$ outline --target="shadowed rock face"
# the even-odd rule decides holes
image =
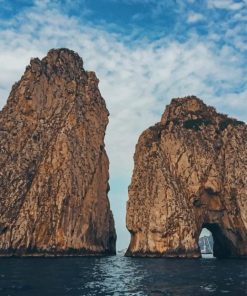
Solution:
[[[204,226],[212,232],[214,240],[214,256],[219,257],[247,257],[247,127],[244,123],[215,112],[214,108],[206,106],[202,101],[195,97],[187,97],[172,100],[170,105],[166,109],[159,123],[143,132],[138,141],[134,158],[135,165],[129,192],[129,199],[127,205],[127,227],[131,234],[131,241],[126,255],[133,256],[193,257],[200,257],[200,252],[198,244],[200,232]]]
[[[113,218],[107,195],[109,189],[108,180],[108,168],[109,164],[104,145],[105,130],[108,123],[108,111],[98,89],[98,80],[93,72],[85,72],[82,60],[76,53],[67,49],[50,50],[48,54],[43,60],[33,59],[19,82],[14,85],[5,107],[0,113],[0,255],[77,255],[100,254],[115,254],[115,245],[116,237]]]

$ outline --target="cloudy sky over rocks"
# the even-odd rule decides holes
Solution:
[[[10,0],[0,0],[0,109],[4,106],[13,83],[20,79],[31,57],[44,57],[50,48],[67,47],[78,52],[83,59],[85,69],[95,71],[100,81],[99,87],[110,112],[110,121],[106,136],[106,146],[110,161],[111,188],[110,198],[118,233],[118,248],[127,247],[129,237],[125,227],[125,208],[127,197],[127,188],[130,181],[133,164],[133,155],[136,143],[141,132],[146,128],[160,120],[161,115],[171,98],[195,95],[212,105],[219,111],[247,122],[247,0],[103,0]]]

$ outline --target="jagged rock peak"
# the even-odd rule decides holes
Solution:
[[[104,137],[109,115],[107,108],[98,88],[98,80],[93,72],[86,72],[83,68],[83,63],[79,55],[69,49],[52,49],[43,60],[32,59],[20,81],[14,85],[6,105],[0,113],[0,255],[86,255],[115,254],[116,236],[113,217],[110,207],[108,197],[109,162],[104,146]]]
[[[69,61],[73,64],[79,66],[82,70],[83,66],[83,61],[79,54],[72,50],[65,48],[60,48],[58,49],[53,49],[49,50],[47,56],[42,59],[42,61],[48,63],[52,65],[60,65],[64,63],[67,67],[68,60]]]
[[[160,122],[144,131],[139,138],[134,157],[134,169],[129,190],[129,199],[127,205],[127,227],[131,234],[131,241],[126,254],[130,256],[201,257],[198,243],[201,230],[204,226],[212,232],[214,240],[214,256],[219,257],[247,257],[247,201],[246,197],[247,187],[247,127],[245,123],[218,113],[215,109],[206,105],[198,98],[192,96],[183,98],[173,99],[166,109]]]
[[[194,120],[198,119],[205,120],[205,124],[207,124],[207,121],[214,124],[218,124],[222,121],[227,120],[233,124],[240,121],[230,118],[224,114],[217,113],[215,108],[211,106],[206,105],[202,100],[197,97],[192,95],[193,96],[189,96],[181,98],[176,98],[172,99],[170,104],[166,108],[164,114],[162,115],[161,122],[163,125],[171,123],[169,122],[179,123],[183,123],[188,120]]]
[[[85,72],[83,68],[83,63],[82,59],[78,54],[71,50],[64,48],[60,49],[51,49],[48,53],[46,57],[41,60],[37,58],[31,59],[30,66],[28,66],[28,70],[30,68],[32,73],[39,75],[42,73],[46,73],[47,76],[54,74],[57,74],[66,77],[66,76],[72,79],[77,79],[81,78],[82,72]]]

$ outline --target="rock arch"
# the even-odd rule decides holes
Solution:
[[[236,244],[232,243],[237,241],[237,238],[232,236],[222,229],[222,227],[217,223],[206,223],[202,225],[202,228],[205,228],[209,230],[212,234],[214,242],[213,251],[213,253],[214,257],[218,258],[222,258],[237,257],[238,255],[238,249],[236,248]]]
[[[136,149],[134,159],[135,164],[131,184],[129,188],[129,199],[127,205],[127,227],[131,234],[131,241],[126,255],[133,256],[191,257],[201,257],[198,242],[199,236],[203,226],[212,231],[215,242],[215,248],[214,252],[216,257],[246,257],[247,251],[247,127],[244,123],[216,112],[214,108],[207,106],[199,99],[193,96],[184,98],[174,99],[166,109],[160,122],[144,131],[140,137]]]

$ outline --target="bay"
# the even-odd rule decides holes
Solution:
[[[0,259],[0,296],[47,296],[51,295],[56,296],[71,295],[75,296],[88,295],[182,295],[247,295],[247,261],[245,260],[189,259],[127,258],[119,254],[118,256],[102,257],[84,257],[62,258],[4,258]]]

